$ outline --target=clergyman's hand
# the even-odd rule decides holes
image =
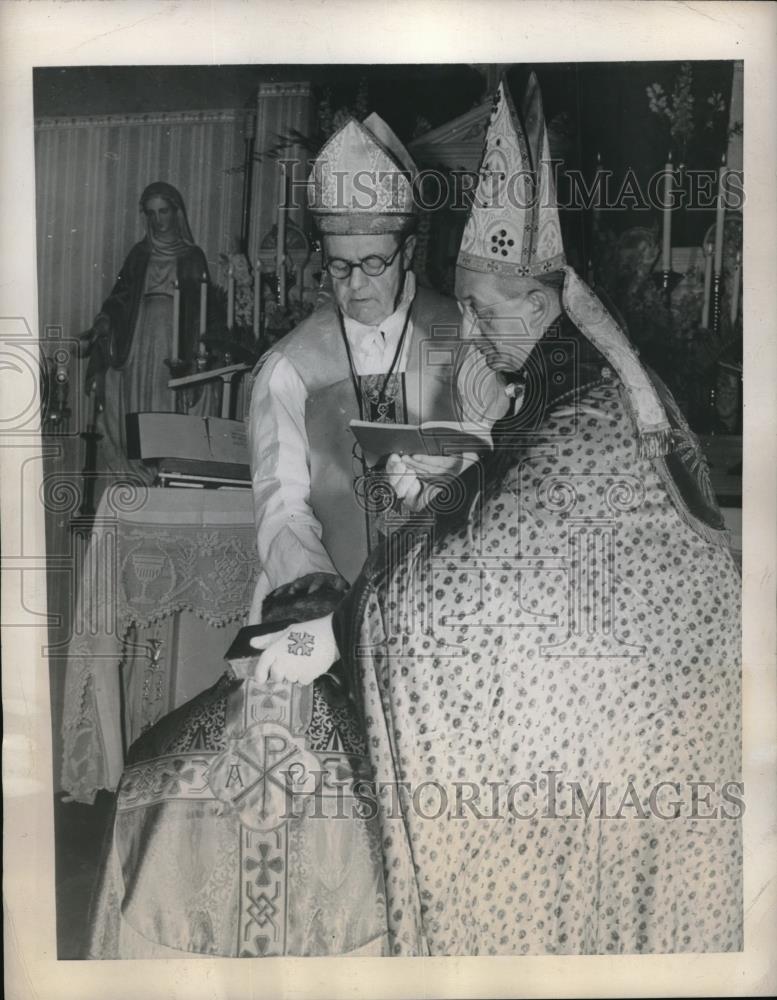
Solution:
[[[414,511],[420,510],[425,504],[425,498],[423,484],[415,471],[410,470],[403,456],[396,454],[390,454],[387,459],[384,471],[387,480],[397,497],[410,509]]]
[[[254,649],[263,650],[254,673],[254,679],[260,684],[283,680],[291,683],[310,684],[318,677],[326,673],[339,656],[332,626],[332,614],[317,619],[292,625],[281,631],[253,638],[249,641]]]
[[[410,456],[390,455],[387,461],[385,471],[389,482],[397,495],[410,510],[417,512],[426,508],[443,488],[438,481],[459,475],[478,460],[475,452],[460,455],[446,456],[414,455]]]
[[[441,456],[437,455],[417,454],[402,457],[406,467],[420,478],[442,478],[450,476],[459,476],[470,466],[476,462],[478,457],[475,452]]]

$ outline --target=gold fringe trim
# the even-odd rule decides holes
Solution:
[[[687,526],[706,542],[728,550],[733,560],[734,558],[731,552],[732,536],[730,530],[724,527],[718,528],[708,524],[700,518],[693,514],[682,497],[672,475],[663,458],[656,465],[659,475],[676,510]]]
[[[674,450],[675,442],[672,428],[653,431],[642,432],[639,439],[639,458],[644,459],[660,458],[669,454]]]

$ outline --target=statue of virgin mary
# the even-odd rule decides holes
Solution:
[[[101,434],[99,468],[114,473],[132,472],[148,483],[154,474],[147,467],[127,457],[125,421],[127,413],[148,411],[173,412],[181,405],[167,383],[171,376],[171,361],[179,360],[185,367],[197,354],[201,282],[209,277],[205,253],[195,244],[181,195],[176,188],[164,182],[154,182],[143,191],[139,207],[145,219],[146,237],[131,248],[114,286],[93,323],[88,351],[90,358],[86,376],[86,393],[97,392],[101,416],[97,427]],[[212,393],[206,390],[187,407],[188,412],[203,415],[216,411]],[[180,321],[177,352],[173,342],[174,283],[177,282],[180,296]]]

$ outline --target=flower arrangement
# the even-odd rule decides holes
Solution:
[[[219,257],[218,282],[210,285],[208,292],[208,304],[207,333],[204,339],[211,356],[219,364],[242,361],[252,365],[262,352],[262,346],[253,333],[253,287],[254,277],[246,256],[240,253],[221,253]],[[227,320],[228,302],[228,284],[230,269],[234,278],[234,321],[230,330]]]
[[[313,311],[314,303],[305,301],[301,303],[298,301],[288,302],[286,306],[282,307],[273,300],[265,305],[265,324],[262,341],[264,351],[279,339],[294,328]]]
[[[283,335],[296,327],[314,308],[314,302],[289,301],[282,307],[276,302],[273,286],[274,274],[261,272],[262,288],[260,292],[262,315],[258,339],[254,333],[255,284],[257,272],[251,267],[245,253],[220,254],[220,280],[216,290],[216,296],[220,303],[220,322],[214,325],[213,331],[221,345],[221,353],[228,349],[234,357],[256,359]],[[227,329],[226,319],[229,275],[230,271],[234,280],[234,323],[231,330]],[[294,289],[296,282],[296,276],[292,269],[289,274],[289,290]]]
[[[695,101],[692,89],[693,75],[691,63],[686,61],[682,66],[670,96],[665,92],[658,82],[646,88],[650,112],[668,118],[670,135],[677,145],[678,149],[686,150],[694,132],[694,107]]]
[[[649,111],[666,120],[669,126],[669,135],[677,150],[680,162],[685,162],[694,139],[700,129],[709,130],[714,128],[728,111],[722,94],[715,90],[700,101],[694,91],[693,68],[691,62],[683,62],[669,94],[657,81],[646,88]],[[734,123],[728,134],[741,133],[741,123]]]
[[[220,267],[220,285],[225,289],[227,288],[230,269],[235,282],[234,303],[234,313],[235,327],[252,327],[253,322],[254,302],[253,288],[254,284],[254,275],[247,258],[245,254],[237,252],[229,254],[223,253],[219,255]]]

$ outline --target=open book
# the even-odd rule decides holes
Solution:
[[[493,447],[491,435],[486,428],[471,424],[465,424],[455,421],[429,421],[419,425],[380,423],[352,420],[349,427],[366,455],[383,457],[393,453],[402,454],[454,455],[469,452],[491,451]]]

